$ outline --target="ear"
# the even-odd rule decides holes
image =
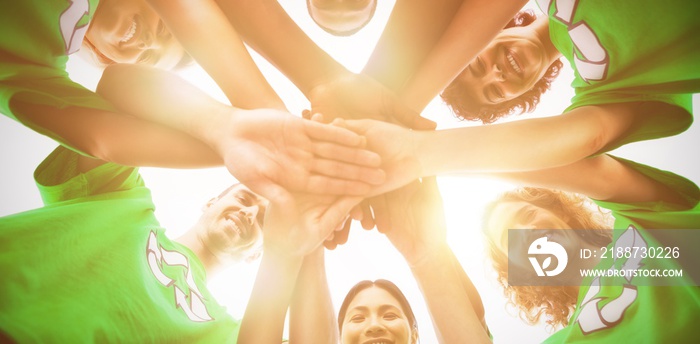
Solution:
[[[210,207],[217,201],[218,201],[218,198],[211,198],[202,208],[201,210],[204,211],[208,209]]]
[[[412,332],[411,339],[411,344],[417,344],[418,342],[418,333],[417,328],[414,328]]]
[[[260,258],[262,254],[262,250],[258,250],[258,251],[254,253],[247,256],[244,260],[247,263],[252,263]]]

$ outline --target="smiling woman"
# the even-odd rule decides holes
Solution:
[[[419,339],[417,322],[412,309],[405,296],[395,284],[387,280],[379,280],[373,281],[366,280],[359,282],[351,288],[339,309],[338,322],[342,344],[416,344]]]
[[[158,15],[145,0],[129,0],[125,1],[103,0],[99,5],[83,42],[84,47],[94,55],[96,61],[103,65],[118,63],[140,63],[157,66],[164,69],[170,69],[188,64],[192,60],[181,45],[168,30]]]
[[[547,90],[562,68],[562,64],[559,60],[560,54],[552,44],[548,37],[548,21],[546,16],[536,18],[532,11],[523,11],[518,14],[504,29],[452,82],[441,94],[442,99],[449,105],[458,117],[468,120],[478,120],[486,124],[494,121],[519,109],[524,112],[532,111],[539,101],[541,94]]]

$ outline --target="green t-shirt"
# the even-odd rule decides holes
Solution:
[[[655,0],[616,1],[604,0],[574,0],[566,1],[538,0],[539,7],[549,16],[550,38],[556,47],[569,62],[575,73],[575,80],[571,83],[576,92],[568,111],[581,106],[633,102],[661,102],[677,106],[685,110],[671,113],[662,107],[655,107],[650,103],[644,103],[635,110],[638,115],[637,125],[624,136],[604,149],[608,151],[626,143],[674,135],[686,130],[692,122],[692,93],[700,92],[700,22],[700,1],[692,0],[659,1]]]
[[[45,203],[45,207],[0,218],[0,330],[19,342],[58,342],[62,343],[105,342],[135,342],[181,343],[203,342],[218,343],[235,342],[239,325],[213,298],[205,287],[205,271],[197,258],[188,248],[168,239],[155,217],[150,193],[136,169],[107,163],[82,174],[77,173],[77,153],[60,146],[36,170],[35,177]]]
[[[4,2],[0,11],[0,87],[0,113],[18,121],[31,128],[61,143],[65,142],[58,134],[34,125],[13,107],[15,101],[44,105],[60,109],[72,106],[100,109],[109,111],[113,109],[108,102],[93,92],[70,80],[66,71],[67,56],[79,49],[88,26],[88,22],[94,13],[99,0],[23,0]]]
[[[587,285],[581,288],[576,310],[572,316],[569,325],[547,339],[546,343],[574,342],[609,343],[686,343],[697,342],[700,337],[695,327],[700,315],[700,289],[687,279],[686,286],[650,286],[644,278],[654,277],[631,276],[627,281],[616,277],[622,283],[615,285],[600,282],[598,278],[586,280]],[[629,204],[595,201],[599,206],[611,210],[615,220],[614,228],[618,229],[610,247],[671,246],[674,240],[682,240],[677,231],[669,232],[663,229],[700,230],[700,192],[695,184],[684,178],[669,172],[617,158],[632,167],[651,178],[665,184],[685,197],[691,207],[683,207],[662,202],[652,202]],[[638,260],[620,258],[616,260],[610,259],[601,261],[597,268],[606,269],[614,265],[617,269],[643,266],[648,269],[680,269],[679,260],[646,258]]]

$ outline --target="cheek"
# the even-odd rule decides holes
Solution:
[[[341,344],[353,344],[358,342],[362,329],[359,325],[355,325],[345,324],[341,333]]]
[[[398,344],[409,343],[410,335],[410,331],[408,323],[404,321],[397,321],[386,324],[387,329],[396,337],[396,343]]]

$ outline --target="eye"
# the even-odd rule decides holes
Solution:
[[[525,212],[525,220],[530,221],[534,220],[537,212],[533,209],[530,209]]]
[[[387,313],[383,315],[383,318],[387,320],[394,320],[399,318],[399,316],[397,314],[393,313]]]
[[[236,196],[236,198],[242,205],[246,206],[250,206],[252,203],[250,199],[247,195],[241,194],[240,194]]]
[[[142,52],[137,59],[137,63],[142,64],[154,65],[157,61],[156,60],[156,54],[154,50],[153,49],[149,49]]]
[[[350,318],[350,322],[356,323],[363,322],[365,318],[363,315],[355,315]]]
[[[477,65],[480,75],[482,75],[486,73],[486,68],[485,64],[482,59],[478,56],[477,57]]]
[[[496,99],[504,99],[505,97],[505,96],[502,90],[498,87],[494,85],[493,87],[495,96],[498,98]]]

